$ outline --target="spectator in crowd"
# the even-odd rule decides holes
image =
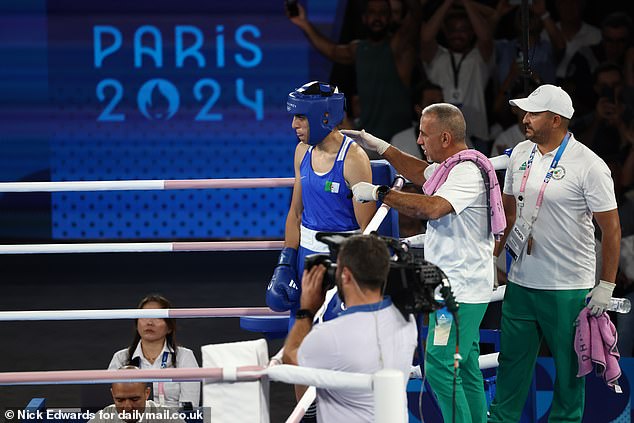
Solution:
[[[404,376],[402,386],[404,391],[410,371],[414,352],[417,345],[417,330],[415,320],[411,314],[406,320],[389,298],[383,296],[389,270],[390,254],[384,241],[373,235],[353,235],[344,241],[338,252],[335,280],[338,291],[347,307],[338,318],[313,326],[313,317],[325,300],[324,279],[327,268],[320,264],[304,270],[302,278],[301,308],[296,312],[296,322],[285,341],[283,362],[307,367],[372,374],[384,368],[401,370]],[[317,388],[317,422],[345,422],[350,423],[374,421],[374,404],[372,393]]]
[[[594,109],[597,97],[595,93],[587,88],[593,86],[593,74],[598,65],[603,62],[612,62],[624,69],[628,50],[632,49],[631,45],[633,28],[631,18],[623,12],[614,12],[604,18],[601,25],[601,42],[592,46],[587,46],[579,49],[577,53],[572,57],[568,66],[565,79],[562,83],[562,88],[571,93],[578,115],[584,115]]]
[[[396,30],[391,32],[391,12],[389,0],[368,0],[364,8],[362,19],[368,33],[368,38],[355,40],[346,44],[337,44],[323,35],[307,18],[305,9],[299,4],[299,15],[288,19],[300,28],[311,43],[319,52],[334,62],[342,64],[355,64],[356,82],[360,111],[353,111],[353,115],[360,118],[361,125],[388,139],[398,132],[410,126],[411,114],[410,88],[417,58],[416,53],[416,37],[419,31],[421,19],[421,8],[418,0],[406,0],[407,13]]]
[[[412,126],[394,135],[391,140],[390,143],[402,151],[420,159],[424,159],[421,148],[417,143],[419,132],[419,120],[421,111],[430,104],[440,103],[444,101],[441,87],[440,86],[427,82],[417,85],[414,91],[415,95],[415,103],[413,107],[413,115],[417,118],[412,122]]]
[[[565,49],[563,55],[558,62],[556,74],[558,84],[562,84],[564,79],[566,78],[568,65],[571,59],[580,48],[597,44],[601,41],[601,32],[598,28],[583,21],[583,13],[586,7],[587,0],[558,0],[555,3],[559,20],[556,24],[565,40]],[[553,19],[547,11],[546,14],[541,16],[545,22]],[[542,33],[542,38],[547,38],[547,34]]]
[[[452,0],[444,0],[421,30],[421,41],[420,54],[426,74],[431,82],[442,87],[444,100],[461,109],[467,124],[467,132],[466,141],[468,146],[474,146],[479,141],[489,141],[487,110],[485,99],[485,89],[489,80],[494,62],[494,45],[493,36],[489,22],[477,6],[475,0],[466,0],[459,2]],[[437,39],[441,30],[446,42],[446,46],[440,46]],[[460,3],[465,7],[454,7]]]
[[[512,108],[512,113],[516,119],[516,123],[499,134],[495,139],[491,150],[490,157],[493,157],[504,154],[505,150],[513,148],[520,142],[526,139],[524,131],[525,131],[523,121],[525,112],[514,106]]]
[[[395,33],[399,29],[403,22],[407,14],[407,8],[403,0],[390,0],[390,32]]]
[[[115,353],[108,367],[110,369],[118,369],[127,365],[133,365],[142,369],[179,368],[199,368],[198,364],[192,350],[178,345],[176,341],[176,324],[175,319],[151,318],[136,318],[134,336],[132,342],[128,347],[120,350]],[[153,382],[153,400],[162,406],[177,407],[188,403],[192,406],[198,406],[200,401],[200,382]],[[164,297],[157,294],[147,296],[140,301],[137,308],[142,309],[171,309],[171,303]]]
[[[508,104],[508,94],[500,93],[496,99],[496,105],[494,109],[498,115],[503,113],[502,106],[502,102],[505,102],[505,105],[514,119],[514,123],[495,137],[489,157],[494,157],[503,154],[506,149],[513,148],[520,142],[526,140],[525,127],[523,120],[525,112],[517,107]],[[511,98],[516,98],[525,94],[524,81],[516,79],[510,91]],[[533,91],[538,85],[531,78],[528,84],[529,92]]]
[[[580,139],[607,163],[613,174],[617,199],[621,197],[621,170],[631,146],[628,140],[628,125],[626,121],[632,121],[632,104],[627,104],[623,94],[624,85],[621,67],[613,63],[606,62],[599,65],[594,72],[594,82],[592,86],[598,99],[593,110],[575,121],[572,128],[573,132],[580,135]]]
[[[622,235],[621,250],[620,273],[617,279],[617,287],[615,291],[615,296],[626,297],[634,304],[634,120],[630,119],[624,132],[625,137],[630,147],[623,164],[620,185],[623,191],[619,207]],[[616,323],[619,336],[617,346],[622,357],[634,357],[634,310],[629,313],[625,314],[618,313],[616,317]]]
[[[544,0],[532,2],[529,12],[528,45],[528,61],[532,78],[542,83],[555,84],[556,57],[555,48],[550,38],[541,38],[540,34],[544,29],[544,22],[538,14],[545,10]],[[496,86],[501,87],[510,74],[512,79],[516,78],[523,65],[522,37],[523,31],[520,12],[516,9],[514,24],[517,36],[509,40],[504,39],[495,41],[496,53]],[[563,48],[563,38],[557,28],[552,24],[555,39],[560,39]],[[536,7],[541,4],[541,8]]]

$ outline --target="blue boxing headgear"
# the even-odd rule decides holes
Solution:
[[[337,88],[323,82],[314,81],[304,85],[290,93],[287,100],[287,111],[294,115],[305,115],[309,124],[309,145],[317,145],[339,124],[344,120],[345,98],[343,93],[339,93]]]

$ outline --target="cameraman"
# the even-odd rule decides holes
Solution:
[[[283,360],[285,364],[298,364],[302,366],[360,373],[374,373],[383,368],[399,369],[404,373],[403,390],[408,378],[415,348],[417,344],[417,330],[413,315],[406,322],[389,297],[383,296],[390,265],[390,256],[384,241],[372,235],[353,235],[344,241],[339,250],[336,267],[335,279],[338,292],[347,307],[336,319],[319,324],[313,328],[313,316],[325,300],[324,278],[328,269],[321,264],[304,271],[302,279],[301,308],[297,312],[296,321],[285,342]],[[319,422],[372,422],[374,414],[372,393],[317,389],[317,418]]]

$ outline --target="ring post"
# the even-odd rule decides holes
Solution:
[[[383,369],[373,375],[373,386],[375,409],[375,423],[407,423],[407,418],[405,411],[406,398],[403,373],[399,370],[391,369]]]

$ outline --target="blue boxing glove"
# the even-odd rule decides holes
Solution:
[[[297,249],[286,247],[282,249],[276,268],[266,291],[266,303],[272,310],[280,312],[288,310],[299,304],[300,297],[299,282],[297,276]]]

